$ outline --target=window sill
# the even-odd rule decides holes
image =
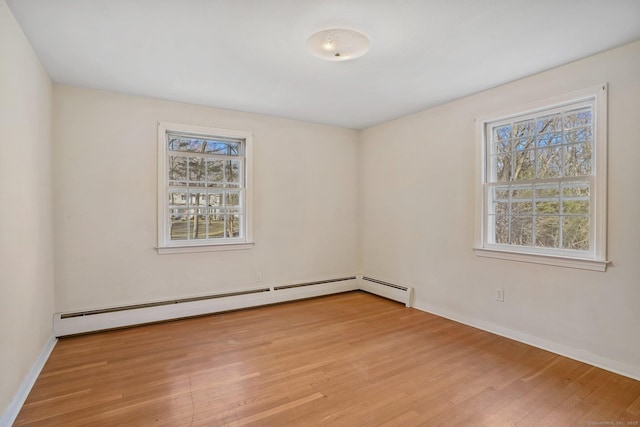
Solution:
[[[602,272],[606,271],[609,261],[580,258],[568,257],[540,254],[514,252],[501,250],[481,248],[472,248],[476,256],[515,261],[549,265]]]
[[[187,253],[208,252],[242,250],[251,249],[254,245],[253,241],[246,243],[229,243],[213,245],[201,245],[179,246],[171,246],[155,247],[159,255],[169,254]]]

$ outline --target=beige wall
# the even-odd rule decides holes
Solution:
[[[356,216],[358,135],[356,131],[264,116],[65,86],[56,86],[54,90],[54,208],[56,268],[56,311],[64,311],[113,306],[276,284],[354,275],[357,249]],[[248,250],[185,254],[158,255],[155,250],[157,230],[157,121],[166,121],[250,131],[254,134],[254,248]],[[256,272],[262,272],[263,283],[256,283]]]
[[[416,287],[416,304],[425,309],[516,336],[553,344],[556,349],[565,347],[575,354],[583,353],[589,359],[640,375],[640,192],[640,41],[568,65],[366,130],[362,133],[360,159],[362,273]],[[612,263],[606,273],[595,272],[475,257],[472,251],[474,235],[475,148],[474,117],[604,82],[609,82],[609,153],[608,258]],[[494,301],[494,289],[505,288],[505,303]]]
[[[0,0],[0,136],[3,144],[0,159],[0,307],[0,341],[0,416],[13,397],[52,333],[53,297],[53,270],[51,206],[51,120],[52,86],[39,61],[8,8],[4,0]]]
[[[640,207],[640,119],[640,42],[360,132],[258,115],[64,86],[53,87],[3,0],[0,0],[0,134],[5,142],[0,160],[0,268],[2,272],[0,291],[0,411],[7,406],[51,334],[55,276],[55,312],[97,308],[266,285],[292,283],[361,273],[416,287],[417,306],[477,325],[579,351],[609,367],[640,373],[640,309],[640,228],[637,224]],[[609,82],[609,259],[613,262],[607,273],[602,273],[474,257],[473,251],[475,145],[474,120],[476,116],[604,82]],[[254,133],[254,233],[256,244],[252,250],[208,253],[160,255],[156,254],[156,125],[159,120],[250,131]],[[494,288],[505,288],[505,303],[494,302]],[[263,283],[256,283],[256,272],[262,272]]]

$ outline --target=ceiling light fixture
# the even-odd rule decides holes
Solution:
[[[357,58],[365,54],[369,49],[369,40],[367,36],[357,31],[346,29],[327,29],[313,34],[308,37],[306,44],[307,48],[312,55],[330,61],[343,61]]]

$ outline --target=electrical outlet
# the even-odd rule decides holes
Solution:
[[[256,282],[260,283],[261,281],[262,283],[263,277],[261,272],[256,272],[255,276],[256,278]]]
[[[504,289],[502,288],[496,288],[495,293],[495,297],[496,301],[503,302],[504,302]]]

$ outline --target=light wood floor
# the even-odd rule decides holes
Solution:
[[[16,421],[16,425],[95,426],[224,426],[322,426],[459,426],[559,426],[640,426],[640,382],[361,292],[355,292],[303,301],[59,340]]]

